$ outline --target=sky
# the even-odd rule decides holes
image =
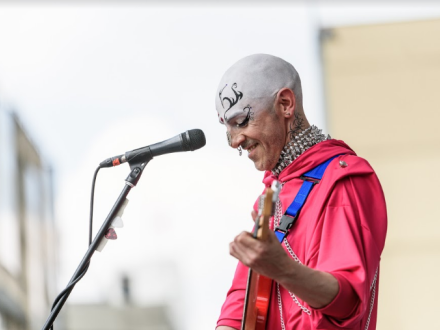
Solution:
[[[200,128],[206,133],[207,145],[198,151],[158,156],[148,164],[138,185],[129,195],[129,203],[123,216],[124,228],[117,229],[118,239],[108,243],[103,252],[94,254],[89,272],[77,286],[68,301],[72,303],[97,302],[122,303],[118,284],[125,273],[132,279],[134,299],[140,305],[169,303],[175,324],[179,329],[213,329],[237,262],[228,254],[228,244],[238,233],[251,227],[250,209],[262,188],[262,173],[255,170],[251,161],[226,145],[225,128],[218,123],[214,103],[218,83],[224,71],[242,57],[256,53],[266,53],[278,56],[292,63],[301,75],[305,110],[310,122],[326,131],[324,94],[319,57],[319,29],[342,25],[370,24],[440,17],[440,6],[430,2],[389,2],[385,3],[309,2],[242,4],[169,3],[164,5],[137,2],[101,4],[30,2],[0,2],[0,103],[15,110],[33,142],[55,174],[55,217],[60,236],[59,264],[59,289],[63,289],[87,249],[90,185],[94,170],[100,162],[110,156],[167,139],[189,129]],[[96,186],[94,229],[95,234],[123,187],[130,168],[123,166],[101,170]]]

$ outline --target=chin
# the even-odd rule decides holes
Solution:
[[[260,155],[250,158],[254,163],[255,168],[259,171],[271,171],[276,165],[278,161],[279,157],[276,157],[276,158],[272,155]]]
[[[270,166],[270,165],[258,163],[256,162],[254,162],[254,164],[255,168],[259,171],[271,171],[273,167]]]

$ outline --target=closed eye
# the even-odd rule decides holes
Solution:
[[[249,122],[251,114],[249,111],[245,119],[240,123],[236,124],[236,126],[242,128],[247,126]]]

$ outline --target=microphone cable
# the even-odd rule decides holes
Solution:
[[[90,203],[89,226],[89,240],[88,245],[90,246],[92,242],[93,220],[94,197],[95,185],[97,176],[99,171],[102,167],[100,164],[96,169],[92,181],[91,194]],[[55,299],[52,305],[51,312],[63,296],[71,290],[72,290],[75,285],[83,278],[89,268],[90,260],[85,266],[83,271],[63,290],[61,291]],[[53,323],[49,329],[52,330],[54,329]]]

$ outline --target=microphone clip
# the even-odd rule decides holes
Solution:
[[[131,170],[130,174],[127,176],[126,180],[126,184],[132,187],[136,186],[139,180],[144,169],[148,163],[149,159],[148,161],[140,163],[138,162],[129,162],[129,163]]]
[[[124,156],[125,158],[125,162],[128,162],[130,167],[132,170],[137,167],[144,165],[142,168],[143,171],[143,169],[149,161],[153,159],[153,155],[149,147],[143,147],[130,151],[126,152]]]

